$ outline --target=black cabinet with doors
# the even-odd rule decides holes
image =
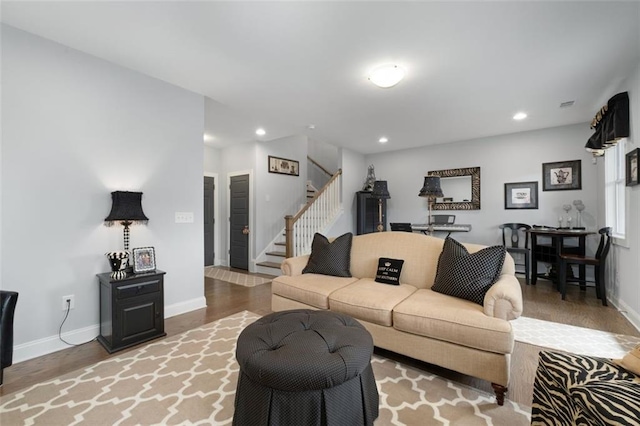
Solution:
[[[356,193],[357,197],[357,235],[376,232],[379,222],[379,199],[373,198],[370,191],[359,191]],[[387,231],[386,203],[387,199],[382,199],[382,218],[383,230]]]
[[[165,272],[157,270],[149,273],[131,274],[122,279],[112,279],[109,273],[98,274],[100,289],[100,333],[97,339],[106,349],[110,353],[153,339],[167,335],[164,331],[164,311],[163,280]]]

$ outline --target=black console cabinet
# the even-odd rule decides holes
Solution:
[[[100,289],[100,334],[97,339],[106,349],[110,353],[156,338],[165,336],[164,327],[164,312],[163,279],[165,272],[157,270],[155,272],[129,275],[125,278],[116,280],[110,277],[110,273],[98,274]]]
[[[378,199],[372,197],[370,191],[360,191],[356,193],[357,197],[357,235],[376,232],[379,221],[379,207]],[[382,216],[383,230],[387,230],[386,205],[386,199],[382,199]]]

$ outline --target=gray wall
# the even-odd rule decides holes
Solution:
[[[367,166],[364,155],[347,149],[339,149],[340,167],[343,171],[342,178],[342,199],[344,212],[338,219],[327,234],[330,236],[339,236],[347,232],[352,232],[355,236],[356,230],[356,215],[357,211],[356,198],[356,192],[361,190],[367,174]]]
[[[490,245],[501,242],[501,232],[497,227],[500,223],[517,222],[557,226],[559,216],[564,213],[562,205],[581,198],[587,208],[582,214],[586,226],[593,229],[597,226],[597,207],[601,201],[598,196],[597,185],[597,167],[592,164],[591,156],[583,148],[590,133],[589,124],[581,124],[433,146],[366,156],[366,164],[374,164],[377,180],[388,180],[388,187],[391,197],[387,205],[389,222],[426,223],[428,212],[427,201],[417,196],[428,171],[436,170],[480,166],[481,170],[481,209],[473,211],[440,211],[435,213],[450,213],[456,215],[456,223],[472,224],[472,232],[451,234],[457,240]],[[542,191],[542,163],[582,159],[582,190],[560,191]],[[539,210],[505,210],[504,205],[504,182],[539,181]]]
[[[285,225],[284,216],[293,215],[306,203],[307,149],[307,136],[291,136],[257,144],[255,152],[256,160],[256,180],[255,191],[256,221],[253,234],[256,248],[253,259],[266,249],[271,241],[280,234]],[[299,176],[282,175],[268,172],[268,155],[299,161]]]
[[[205,303],[202,273],[203,255],[202,198],[204,101],[203,97],[44,39],[2,25],[2,207],[1,242],[3,247],[0,287],[20,292],[15,321],[15,362],[67,347],[56,338],[63,317],[62,296],[75,294],[75,307],[65,324],[66,338],[76,343],[95,337],[98,329],[98,284],[95,274],[110,270],[104,252],[122,248],[122,226],[105,227],[103,222],[111,207],[110,191],[135,190],[143,192],[143,209],[150,219],[147,226],[133,226],[131,232],[131,247],[155,246],[158,268],[166,271],[165,302],[167,316],[203,307]],[[174,214],[178,211],[194,212],[194,224],[174,224]]]
[[[611,275],[610,286],[608,290],[612,301],[634,324],[640,330],[640,224],[638,220],[638,213],[640,209],[640,186],[626,187],[626,225],[627,239],[614,246],[611,254],[612,262],[612,270],[616,272]],[[631,133],[627,143],[627,152],[640,148],[640,61],[635,70],[611,95],[625,91],[629,91],[631,120]],[[604,167],[600,166],[601,177],[599,188],[600,197],[604,200]],[[600,224],[604,227],[604,207],[602,207]],[[599,163],[604,164],[604,160]]]

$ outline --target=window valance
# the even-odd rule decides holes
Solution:
[[[595,130],[594,134],[590,137],[585,147],[589,151],[596,155],[604,155],[604,150],[616,144],[622,138],[628,137],[630,129],[629,116],[629,101],[628,92],[623,92],[615,95],[600,109],[592,121],[591,128]]]

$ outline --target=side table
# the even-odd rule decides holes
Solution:
[[[164,304],[163,287],[164,271],[157,270],[153,272],[137,274],[131,274],[121,279],[111,278],[110,273],[104,273],[98,274],[100,289],[100,334],[97,339],[109,353],[115,352],[140,343],[167,335],[164,331]]]

